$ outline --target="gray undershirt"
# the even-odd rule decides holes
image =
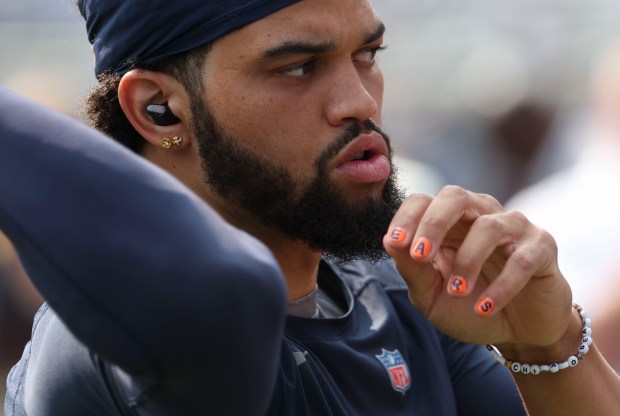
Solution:
[[[313,291],[306,295],[298,299],[289,302],[288,307],[288,314],[293,316],[307,318],[337,318],[343,316],[345,312],[330,296],[317,285]]]

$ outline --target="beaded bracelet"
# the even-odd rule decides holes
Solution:
[[[582,342],[578,349],[577,354],[569,357],[567,360],[557,363],[553,363],[545,365],[525,364],[515,361],[505,359],[500,352],[494,345],[488,344],[487,348],[495,359],[502,365],[507,367],[515,373],[530,374],[536,375],[545,372],[556,373],[561,370],[576,366],[583,357],[589,351],[589,347],[592,343],[592,337],[591,320],[586,312],[577,303],[572,305],[579,313],[583,322],[582,337]]]

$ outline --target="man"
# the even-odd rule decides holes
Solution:
[[[192,192],[151,164],[82,127],[34,108],[9,94],[2,94],[0,157],[0,226],[14,242],[30,275],[48,302],[35,319],[33,339],[9,378],[7,414],[163,414],[274,415],[523,414],[523,408],[508,370],[495,362],[481,344],[495,344],[506,357],[544,370],[542,374],[513,373],[521,394],[531,414],[614,414],[620,401],[620,382],[586,335],[590,323],[571,307],[570,289],[558,269],[554,239],[517,213],[505,212],[493,198],[448,186],[435,197],[414,194],[403,202],[393,183],[389,140],[380,128],[383,79],[374,57],[383,44],[384,25],[366,0],[183,2],[105,1],[79,1],[94,47],[100,86],[90,97],[88,111],[95,126],[174,175]],[[384,248],[392,259],[378,263]]]

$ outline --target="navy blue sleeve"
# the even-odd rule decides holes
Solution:
[[[183,403],[199,396],[202,407],[220,414],[252,414],[267,407],[276,375],[286,309],[286,289],[280,269],[268,249],[251,236],[227,224],[209,207],[172,177],[114,142],[76,121],[43,108],[0,88],[0,227],[12,240],[31,279],[62,320],[78,339],[107,361],[136,376],[156,377],[164,382],[166,392],[161,398],[183,415]]]
[[[492,416],[496,415],[509,416],[526,416],[524,406],[515,383],[508,369],[500,365],[483,346],[464,344],[442,334],[442,345],[451,377],[459,415],[467,415]]]

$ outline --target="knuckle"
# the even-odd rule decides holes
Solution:
[[[558,250],[557,243],[553,236],[547,231],[541,228],[538,228],[539,232],[538,243],[539,246],[548,248],[551,252],[557,254]]]
[[[464,197],[469,195],[469,192],[467,191],[463,188],[459,186],[455,185],[445,185],[440,191],[441,194],[452,194],[458,197]]]
[[[505,211],[504,207],[503,206],[496,198],[489,194],[478,194],[481,199],[491,206],[492,206],[498,210]]]
[[[495,235],[499,233],[503,228],[503,224],[497,216],[493,215],[485,215],[478,217],[475,221],[475,226],[483,229],[488,232],[492,232]]]
[[[430,195],[423,193],[416,193],[409,195],[406,199],[407,201],[416,202],[421,202],[429,204],[432,200],[434,198]]]
[[[438,229],[442,229],[443,221],[440,217],[432,215],[428,215],[423,218],[420,225],[424,228],[434,230]]]
[[[525,226],[529,224],[531,224],[528,218],[522,212],[512,210],[514,211],[509,211],[508,213],[514,222],[521,226]]]
[[[529,274],[535,270],[536,266],[536,257],[534,253],[529,250],[521,248],[523,249],[518,250],[513,253],[512,258],[516,265]]]

